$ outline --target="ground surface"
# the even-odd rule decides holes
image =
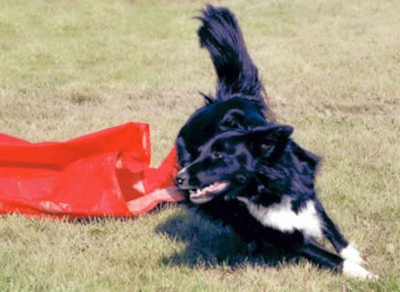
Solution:
[[[241,241],[228,229],[207,221],[180,206],[169,206],[135,220],[105,220],[88,224],[30,220],[16,215],[0,218],[0,291],[400,291],[400,252],[400,87],[399,82],[400,62],[400,1],[310,1],[243,1],[215,1],[232,9],[241,23],[250,52],[258,66],[279,122],[295,126],[295,139],[304,147],[324,157],[318,180],[321,201],[347,237],[355,242],[367,260],[369,269],[380,275],[380,280],[373,283],[356,281],[316,269],[306,261],[293,265],[268,266],[259,258],[246,257]],[[147,122],[151,125],[153,165],[158,165],[171,149],[178,130],[193,111],[203,103],[197,91],[213,93],[215,77],[207,52],[200,50],[195,32],[199,23],[193,18],[206,1],[155,1],[141,0],[89,1],[0,0],[0,131],[32,141],[64,140],[129,121]]]

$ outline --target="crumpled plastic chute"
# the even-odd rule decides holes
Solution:
[[[64,142],[52,142],[32,143],[0,133],[0,214],[17,213],[33,216],[71,219],[110,216],[127,217],[138,216],[151,210],[161,202],[176,202],[184,199],[174,188],[173,179],[176,174],[176,151],[174,147],[158,169],[149,167],[151,157],[149,128],[148,124],[131,122]]]

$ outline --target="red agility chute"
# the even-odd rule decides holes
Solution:
[[[64,142],[31,143],[8,135],[0,134],[0,214],[4,214],[16,212],[28,215],[74,219],[101,216],[122,216],[127,217],[140,215],[153,209],[158,203],[166,201],[179,201],[184,198],[173,188],[173,178],[176,173],[176,152],[174,148],[158,169],[150,168],[150,146],[149,125],[141,123],[129,123],[101,131]]]

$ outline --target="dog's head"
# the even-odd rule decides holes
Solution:
[[[195,113],[186,123],[180,131],[177,140],[177,147],[179,164],[184,167],[200,155],[201,148],[205,142],[210,140],[218,134],[226,131],[235,130],[249,130],[258,126],[262,126],[267,124],[265,118],[255,105],[240,97],[235,97],[226,101],[217,101],[202,108]]]
[[[200,152],[200,147],[221,132],[241,129],[246,130],[265,125],[274,118],[266,103],[266,94],[258,75],[258,71],[247,51],[241,30],[233,14],[227,8],[215,8],[209,5],[203,12],[202,16],[197,18],[203,22],[198,31],[201,46],[207,49],[213,62],[218,78],[216,97],[204,96],[206,105],[194,113],[178,134],[177,142],[178,160],[179,164],[184,167],[196,159]]]
[[[187,196],[191,202],[198,204],[206,203],[218,197],[224,197],[227,195],[231,197],[247,188],[257,175],[257,163],[273,163],[278,160],[285,149],[293,129],[291,126],[271,125],[270,126],[257,128],[252,131],[236,130],[227,131],[219,134],[210,140],[201,147],[198,157],[193,161],[185,166],[178,174],[176,179],[179,190]]]

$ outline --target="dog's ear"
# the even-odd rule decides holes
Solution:
[[[293,131],[293,127],[286,125],[272,125],[274,126],[256,128],[255,130],[248,134],[246,139],[255,158],[267,159],[271,161],[276,160],[282,153],[285,149],[289,140],[290,136]]]
[[[206,105],[209,105],[215,102],[215,100],[211,97],[202,92],[199,92],[199,93],[204,99]]]
[[[213,62],[218,78],[217,100],[225,100],[233,97],[239,95],[255,103],[261,110],[265,110],[267,114],[271,113],[266,104],[266,94],[262,84],[258,76],[258,71],[248,53],[240,27],[232,12],[226,8],[216,8],[209,4],[203,12],[203,16],[197,18],[201,20],[202,24],[198,30],[201,47],[205,47],[208,51]]]

